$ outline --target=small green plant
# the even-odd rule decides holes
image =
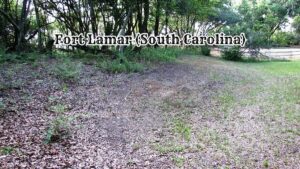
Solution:
[[[56,113],[64,113],[66,110],[66,106],[62,104],[58,104],[53,106],[52,107],[51,105],[50,110]]]
[[[180,168],[183,167],[185,160],[184,158],[175,156],[172,158],[172,160],[176,166]]]
[[[46,136],[45,141],[48,145],[48,143],[56,142],[64,138],[69,135],[70,129],[70,122],[71,122],[70,118],[67,117],[63,115],[61,115],[52,120],[48,129],[46,133]]]
[[[174,127],[174,131],[179,134],[185,139],[188,141],[190,141],[191,137],[191,128],[187,123],[180,119],[176,119],[173,121]]]
[[[263,166],[266,168],[269,168],[269,161],[268,160],[264,160],[263,162]]]
[[[14,149],[13,147],[7,146],[5,147],[1,147],[0,150],[1,154],[4,155],[9,155],[13,153]]]
[[[60,59],[58,63],[54,66],[54,72],[56,76],[64,80],[75,80],[79,78],[81,72],[82,66],[82,64],[81,63],[77,63],[73,62],[69,59],[65,59],[67,58],[63,59]]]
[[[63,83],[62,86],[62,90],[63,92],[67,92],[68,90],[68,85],[65,83]]]
[[[108,72],[113,73],[120,73],[127,72],[125,73],[135,72],[139,72],[143,70],[143,65],[141,65],[141,64],[129,61],[125,58],[119,57],[121,58],[115,59],[117,60],[107,61],[101,61],[97,66],[101,69]]]
[[[2,99],[0,99],[0,111],[5,109],[5,104],[4,104]]]
[[[201,49],[201,53],[205,56],[210,56],[211,49],[207,46],[202,46]]]
[[[223,59],[233,61],[241,61],[242,59],[242,52],[240,51],[240,47],[233,47],[231,48],[225,49],[223,52],[222,57]]]

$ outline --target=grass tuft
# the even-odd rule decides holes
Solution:
[[[155,150],[162,154],[167,154],[172,152],[177,153],[182,152],[186,149],[185,148],[184,146],[171,144],[165,145],[155,144],[154,147]]]
[[[97,66],[101,69],[110,73],[123,73],[140,72],[144,70],[144,68],[142,64],[141,64],[129,61],[125,58],[118,58],[118,59],[110,61],[106,60],[106,61],[99,62]]]
[[[185,140],[190,141],[191,137],[191,128],[189,124],[180,119],[175,119],[173,122],[174,127],[174,131],[182,136]]]
[[[13,153],[14,149],[15,148],[8,146],[4,146],[6,147],[1,147],[0,150],[0,154],[3,155],[9,155]]]
[[[183,167],[185,160],[184,158],[175,156],[172,158],[173,163],[178,167],[180,168]]]
[[[77,80],[79,77],[82,69],[82,65],[81,63],[77,63],[73,62],[69,59],[65,58],[66,59],[59,59],[58,63],[55,65],[53,71],[55,75],[59,78],[63,80]]]

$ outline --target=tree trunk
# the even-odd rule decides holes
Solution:
[[[142,32],[144,33],[148,33],[148,23],[150,11],[149,7],[150,3],[149,5],[149,0],[144,0],[144,20],[142,26]]]
[[[169,18],[169,12],[166,8],[165,15],[165,34],[169,33],[168,32]]]
[[[161,4],[161,0],[156,0],[156,6],[155,21],[154,32],[155,36],[158,36],[159,32],[160,15],[160,10],[161,10],[160,8]]]
[[[143,27],[142,12],[142,2],[138,1],[137,2],[137,14],[138,28],[140,33],[144,32],[143,31]]]
[[[3,32],[2,31],[1,29],[1,33],[3,33],[3,40],[5,44],[6,43],[7,46],[8,38],[7,34],[8,36],[8,34],[5,28],[6,28],[7,22],[7,21],[5,18],[3,21],[3,27],[0,28],[3,29]],[[6,14],[8,11],[8,2],[9,4],[8,0],[4,0],[3,9]]]
[[[88,1],[90,8],[91,21],[92,29],[93,34],[96,35],[98,33],[97,24],[96,17],[95,13],[93,0],[88,0]]]
[[[25,41],[25,26],[27,21],[27,17],[30,5],[31,0],[23,0],[23,2],[21,16],[19,24],[19,31],[18,35],[17,48],[16,46],[17,51],[19,51],[23,50],[24,45]]]
[[[38,49],[41,50],[43,49],[42,38],[41,25],[39,11],[36,0],[33,0],[34,8],[35,8],[36,20],[38,28]]]
[[[125,35],[125,31],[126,27],[127,24],[131,14],[131,10],[129,10],[122,23],[121,28],[118,34],[118,36],[124,36]],[[121,54],[122,52],[123,54],[124,46],[119,46],[119,51]]]

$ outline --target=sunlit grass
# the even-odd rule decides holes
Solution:
[[[246,63],[250,66],[263,71],[267,73],[269,73],[273,75],[299,75],[300,77],[300,61],[269,61],[271,62],[266,62],[250,63]]]

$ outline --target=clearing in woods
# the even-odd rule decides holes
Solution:
[[[241,168],[245,166],[252,168],[299,168],[300,164],[300,62],[292,62],[233,63],[207,57],[186,56],[179,59],[174,63],[161,64],[142,73],[112,75],[104,73],[89,65],[84,65],[79,81],[70,85],[62,83],[47,72],[52,64],[41,62],[40,66],[34,67],[27,64],[20,64],[16,65],[8,64],[2,66],[0,71],[1,75],[0,80],[1,84],[9,83],[14,84],[9,88],[2,86],[0,90],[8,111],[2,112],[0,120],[0,168],[20,166],[29,168],[33,166],[56,168],[66,167],[77,168],[178,168],[227,168]],[[64,114],[65,120],[70,122],[70,133],[68,138],[63,139],[56,143],[45,144],[45,135],[50,122],[56,118],[58,113]]]

